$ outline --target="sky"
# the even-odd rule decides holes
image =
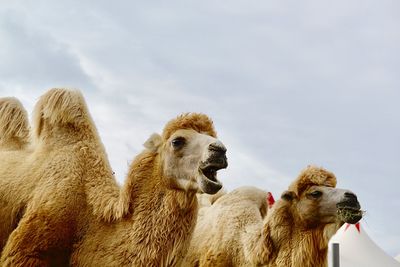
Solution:
[[[356,193],[366,213],[362,223],[371,238],[392,257],[400,253],[400,165],[400,18],[398,1],[348,0],[262,1],[245,0],[197,1],[56,1],[44,0],[26,1],[0,0],[0,96],[17,96],[30,113],[39,96],[53,87],[79,88],[84,95],[119,182],[123,184],[129,163],[143,148],[142,144],[154,132],[160,133],[167,121],[184,112],[203,112],[213,119],[219,138],[228,148],[229,169],[220,171],[219,177],[229,191],[243,185],[252,185],[271,191],[277,198],[308,164],[322,166],[336,174],[339,187],[350,189]]]

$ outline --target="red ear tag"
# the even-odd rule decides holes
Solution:
[[[275,202],[274,198],[271,192],[267,192],[267,198],[268,208],[272,208],[272,207]]]

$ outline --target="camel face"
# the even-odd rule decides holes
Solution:
[[[362,213],[360,205],[355,194],[348,190],[324,186],[311,186],[301,194],[297,204],[297,208],[302,219],[310,225],[336,223],[343,224],[344,222],[351,223],[355,223],[362,218]]]
[[[210,194],[214,194],[222,188],[222,184],[217,179],[217,171],[227,167],[226,149],[222,142],[212,136],[189,129],[181,129],[174,132],[163,145],[163,149],[164,171],[167,176],[172,179],[177,187],[184,190],[193,190]]]

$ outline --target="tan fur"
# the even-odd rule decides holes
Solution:
[[[156,134],[151,137],[145,145],[147,149],[136,158],[132,164],[127,181],[121,189],[117,186],[98,135],[83,98],[80,92],[62,89],[52,89],[40,98],[35,108],[32,148],[28,150],[0,151],[0,158],[0,235],[3,243],[7,241],[1,255],[0,266],[66,266],[70,264],[80,266],[173,266],[178,264],[184,256],[196,220],[197,210],[196,191],[213,191],[218,183],[208,181],[199,169],[200,163],[208,164],[208,160],[214,161],[216,155],[225,156],[217,147],[225,149],[219,141],[213,138],[216,134],[211,120],[206,115],[193,113],[182,115],[168,123],[162,137]],[[188,139],[186,149],[172,149],[172,139],[178,133]],[[74,250],[70,263],[70,254]]]
[[[336,187],[337,180],[333,173],[322,168],[318,168],[313,166],[309,166],[304,170],[302,171],[297,179],[289,186],[289,190],[294,192],[296,195],[300,196],[305,190],[311,186],[316,185],[320,185],[330,187]]]
[[[220,190],[215,194],[211,195],[212,194],[198,193],[197,196],[199,204],[199,208],[205,207],[209,207],[210,206],[221,197],[227,193],[227,191],[223,188]]]
[[[87,223],[82,239],[76,245],[71,261],[71,266],[178,266],[185,254],[196,222],[198,202],[196,196],[196,190],[187,190],[179,188],[173,177],[166,176],[164,169],[170,143],[170,138],[181,129],[192,129],[199,133],[206,132],[215,136],[211,120],[206,115],[191,113],[182,115],[168,123],[162,135],[164,140],[157,134],[152,135],[145,145],[146,149],[136,157],[131,165],[127,180],[122,189],[129,198],[131,214],[120,221],[103,223],[97,221],[88,216]]]
[[[27,113],[22,105],[19,100],[13,97],[5,97],[0,99],[0,150],[16,150],[25,148],[29,142],[29,125]]]
[[[204,133],[213,137],[216,137],[216,134],[213,123],[211,119],[205,115],[200,113],[186,113],[181,115],[174,120],[169,121],[164,128],[162,136],[164,141],[168,140],[174,132],[175,132],[179,129],[192,129],[200,133]]]
[[[12,157],[17,153],[14,151],[22,150],[26,150],[29,142],[29,125],[26,111],[18,99],[11,97],[0,98],[0,150],[2,155]],[[0,199],[0,253],[7,240],[9,234],[16,226],[22,214],[22,208],[11,205],[7,205],[1,197]],[[12,196],[14,197],[18,200],[18,196]]]
[[[238,261],[239,258],[243,258],[243,251],[241,237],[243,234],[245,226],[254,222],[261,222],[266,211],[267,207],[266,198],[268,192],[252,187],[242,187],[233,191],[218,198],[211,206],[202,208],[199,212],[199,216],[187,256],[181,266],[241,266],[242,261]]]
[[[82,95],[77,91],[62,89],[52,89],[42,96],[36,105],[33,118],[33,139],[32,148],[28,150],[0,151],[0,244],[3,249],[0,262],[0,266],[59,266],[68,265],[72,244],[80,234],[83,216],[89,213],[93,214],[93,220],[99,220],[110,221],[119,219],[128,212],[129,207],[114,178],[103,147]]]
[[[285,192],[282,199],[278,200],[267,213],[263,219],[260,203],[266,200],[267,192],[258,189],[240,188],[219,198],[212,206],[205,208],[203,214],[199,217],[187,255],[182,266],[253,266],[288,267],[327,266],[327,251],[329,238],[335,233],[342,223],[337,219],[325,223],[317,218],[315,223],[305,220],[305,214],[312,211],[313,207],[299,205],[301,199],[306,198],[306,190],[316,186],[333,188],[336,184],[336,178],[332,173],[320,168],[310,166],[302,172],[299,176],[289,187],[290,191]],[[293,196],[293,200],[288,200],[289,196]]]

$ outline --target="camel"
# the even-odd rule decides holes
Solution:
[[[336,178],[333,173],[318,167],[310,166],[301,172],[298,177],[271,207],[271,193],[252,187],[242,187],[220,197],[210,207],[204,207],[197,223],[189,249],[182,266],[194,266],[198,267],[211,266],[215,267],[228,266],[263,266],[274,267],[327,266],[327,258],[328,242],[330,238],[344,222],[355,223],[363,217],[359,203],[355,194],[348,190],[334,188],[336,184]],[[269,201],[267,206],[267,197]]]
[[[0,98],[0,150],[18,150],[26,148],[29,142],[29,123],[27,113],[23,106],[17,98],[11,97]]]
[[[26,149],[22,149],[22,144],[26,143],[27,129],[26,113],[16,99],[10,99],[0,102],[14,107],[15,113],[7,112],[6,105],[0,104],[0,120],[9,124],[1,124],[0,134],[10,140],[21,140],[21,145],[14,145],[14,151],[0,150],[0,251],[2,250],[0,266],[59,266],[68,265],[73,244],[80,230],[82,214],[89,210],[97,220],[107,221],[118,220],[128,213],[129,207],[114,178],[104,149],[83,97],[79,91],[63,89],[52,89],[45,93],[34,107],[32,137]],[[12,119],[10,114],[16,114]]]
[[[121,220],[107,223],[95,221],[90,213],[86,219],[87,224],[82,237],[78,243],[74,245],[74,251],[71,258],[71,266],[178,266],[186,253],[196,221],[198,204],[196,193],[201,192],[212,194],[218,193],[222,186],[216,177],[218,169],[227,168],[226,149],[216,137],[216,133],[211,120],[203,114],[190,113],[181,115],[167,123],[161,135],[153,134],[145,144],[145,149],[132,162],[128,176],[122,191],[129,195],[130,213]]]
[[[157,236],[148,239],[154,248],[162,235],[170,234],[168,241],[172,242],[170,246],[158,246],[155,252],[161,261],[155,265],[161,265],[175,258],[179,259],[184,252],[196,219],[196,201],[190,197],[197,192],[216,193],[222,186],[215,176],[218,170],[227,166],[224,146],[217,138],[212,122],[206,115],[193,113],[183,115],[167,124],[162,136],[155,134],[145,143],[146,149],[132,164],[126,183],[120,188],[115,181],[104,149],[80,91],[61,89],[52,89],[41,97],[35,107],[33,119],[32,139],[27,150],[15,150],[14,156],[0,150],[0,216],[2,224],[9,227],[0,227],[0,236],[6,244],[2,244],[2,252],[0,266],[68,266],[72,250],[76,264],[84,260],[81,252],[86,248],[81,246],[92,239],[86,235],[99,224],[120,229],[122,225],[136,227],[141,221],[153,218],[153,223],[156,218],[157,208],[163,207],[167,209],[169,226],[180,223],[184,226],[175,228],[176,232],[156,232]],[[148,254],[149,246],[144,246],[141,251],[134,249],[133,255],[125,255],[133,262],[156,262],[155,255]],[[148,192],[149,188],[145,183],[155,186],[160,185],[161,189]],[[162,171],[162,176],[156,177],[156,170]],[[152,207],[152,217],[146,216]],[[151,161],[148,153],[155,156]],[[147,168],[150,164],[154,172]],[[148,197],[154,194],[155,200]],[[148,227],[142,228],[149,233]],[[147,181],[144,175],[152,181]]]

